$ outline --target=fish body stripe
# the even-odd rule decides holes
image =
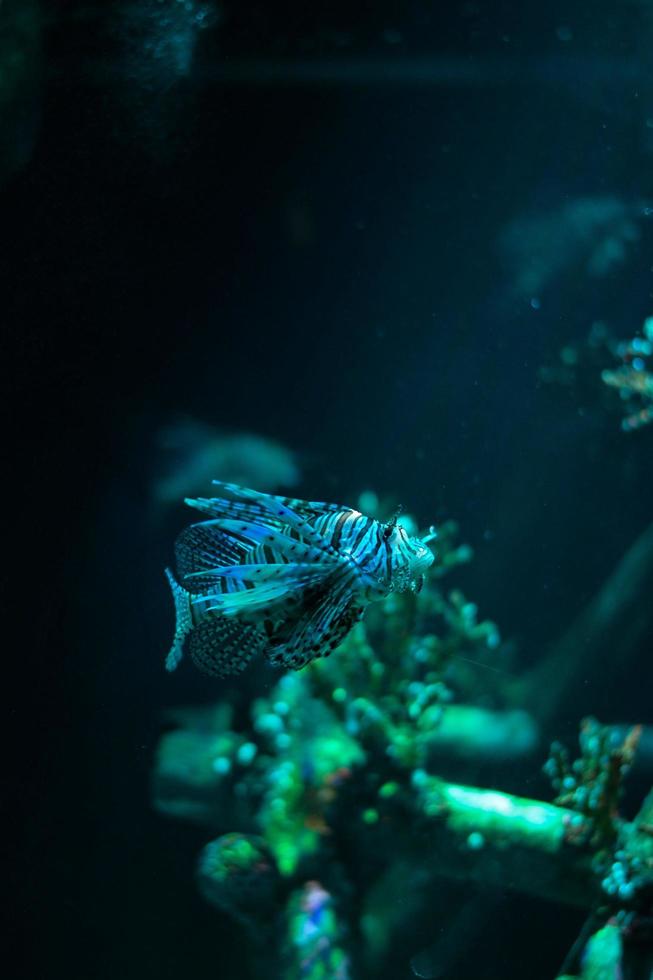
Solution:
[[[345,510],[337,516],[331,540],[332,546],[338,551],[340,547],[340,543],[343,531],[343,525],[349,520],[350,516]]]
[[[391,563],[387,560],[390,552],[383,534],[384,526],[377,521],[354,510],[325,515],[316,521],[316,527],[324,538],[344,557],[349,558],[365,577],[387,579],[391,578]]]
[[[179,586],[169,574],[177,611],[177,625],[173,646],[168,657],[168,669],[177,666],[186,637],[191,655],[198,665],[216,675],[238,672],[252,655],[263,652],[270,661],[298,669],[316,657],[326,656],[343,640],[368,603],[396,589],[416,588],[434,557],[418,538],[410,538],[396,521],[384,524],[352,508],[268,495],[230,484],[217,483],[221,497],[188,499],[187,503],[209,518],[183,531],[176,545]]]

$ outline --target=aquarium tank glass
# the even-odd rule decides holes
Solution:
[[[0,205],[5,443],[5,778],[3,798],[9,893],[5,954],[7,976],[55,980],[653,980],[653,2],[475,0],[360,3],[241,0],[0,0]]]

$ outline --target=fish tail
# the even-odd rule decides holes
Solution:
[[[193,623],[189,593],[177,583],[170,570],[166,568],[165,573],[171,588],[175,606],[176,616],[175,632],[172,645],[165,662],[165,666],[168,671],[175,670],[183,656],[183,642],[193,627]]]

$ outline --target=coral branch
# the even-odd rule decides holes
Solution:
[[[416,807],[428,832],[431,859],[439,874],[512,888],[529,894],[583,907],[589,907],[598,895],[598,886],[591,868],[591,856],[585,849],[575,845],[576,834],[582,836],[584,818],[568,809],[496,791],[448,783],[425,773],[416,773],[413,781],[416,789]]]
[[[351,980],[350,959],[342,945],[344,929],[338,915],[333,897],[316,881],[309,881],[290,895],[285,912],[286,935],[283,945],[283,980]]]
[[[385,961],[422,915],[423,901],[441,893],[440,877],[505,888],[589,910],[591,927],[576,945],[609,962],[599,931],[614,917],[622,931],[653,919],[653,793],[630,824],[619,815],[622,778],[631,765],[642,730],[605,727],[588,718],[581,727],[579,757],[572,762],[564,746],[555,743],[547,768],[557,796],[553,804],[447,780],[441,763],[505,763],[533,752],[539,741],[538,719],[547,723],[581,672],[620,638],[620,665],[646,619],[646,599],[653,585],[653,524],[551,655],[521,686],[532,711],[509,706],[497,687],[492,698],[459,664],[499,652],[500,638],[494,623],[479,620],[477,607],[456,590],[445,594],[437,584],[444,569],[464,559],[444,533],[437,539],[444,555],[421,594],[392,595],[352,630],[333,657],[267,683],[245,713],[222,707],[177,710],[174,717],[180,727],[162,736],[152,785],[156,807],[166,814],[202,822],[220,835],[203,849],[197,880],[204,897],[248,932],[247,954],[254,975],[274,975],[287,980],[314,980],[384,975]],[[585,967],[576,956],[563,967],[568,974]],[[454,693],[471,703],[451,704]],[[431,961],[430,949],[417,962]]]

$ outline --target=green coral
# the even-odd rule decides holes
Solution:
[[[309,881],[290,896],[286,911],[286,931],[282,946],[284,963],[283,980],[347,980],[351,977],[349,958],[342,946],[343,927],[336,913],[333,897],[316,881]]]
[[[540,737],[533,717],[510,702],[510,685],[482,685],[484,703],[479,704],[480,685],[468,662],[502,655],[498,630],[492,622],[479,619],[477,607],[459,591],[442,589],[443,574],[469,558],[469,550],[456,544],[454,524],[437,533],[438,563],[421,593],[394,594],[372,606],[333,656],[282,676],[239,717],[230,709],[189,709],[176,715],[182,727],[163,736],[154,781],[155,801],[164,812],[203,821],[222,834],[203,851],[198,878],[204,897],[251,929],[255,948],[269,941],[278,974],[288,980],[350,977],[356,963],[356,975],[378,975],[394,938],[421,914],[414,881],[423,889],[436,889],[442,875],[510,888],[586,908],[602,907],[639,914],[650,900],[653,866],[650,814],[628,824],[617,812],[622,779],[633,758],[636,736],[616,741],[614,731],[589,718],[581,728],[579,759],[572,763],[562,746],[556,745],[547,767],[558,795],[552,804],[506,792],[452,782],[437,774],[442,760],[507,762],[534,751]],[[398,909],[386,897],[402,887],[407,899]]]
[[[274,860],[264,840],[256,836],[230,833],[211,842],[203,849],[198,862],[197,877],[200,890],[207,900],[245,925],[253,927],[272,915],[279,890],[279,875]]]
[[[555,803],[568,807],[585,816],[591,826],[592,842],[594,846],[609,845],[613,843],[618,831],[618,805],[622,792],[623,779],[632,764],[641,730],[638,726],[623,740],[610,726],[602,726],[593,718],[585,718],[581,724],[579,739],[581,755],[571,764],[566,748],[559,742],[552,743],[550,756],[544,768],[557,794]]]

